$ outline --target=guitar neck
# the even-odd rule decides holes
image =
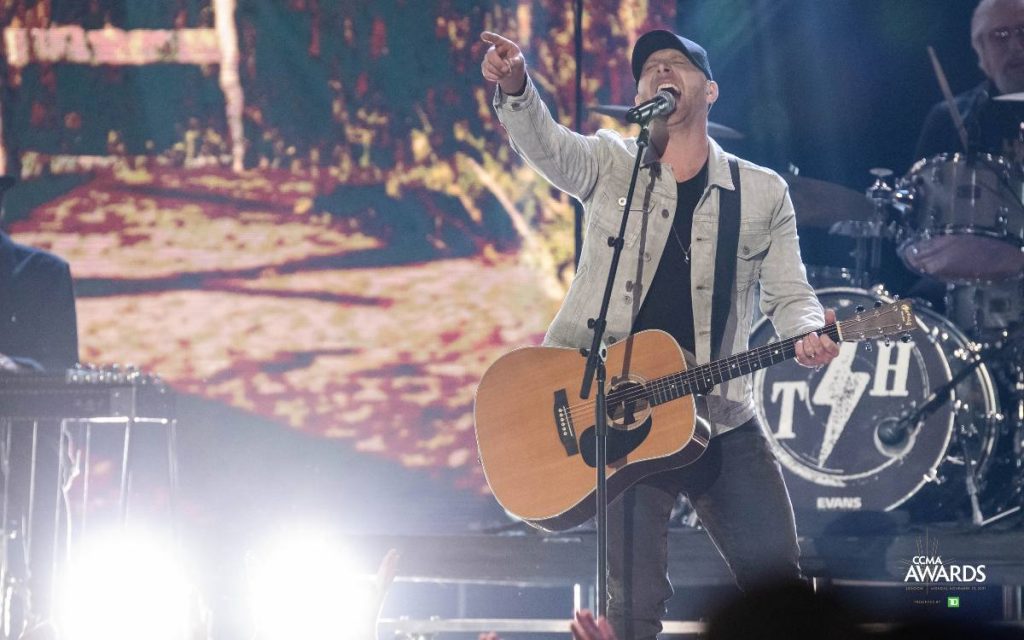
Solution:
[[[788,360],[796,355],[796,343],[802,339],[802,335],[759,347],[713,362],[649,381],[646,386],[647,390],[647,398],[651,405],[659,405],[700,391],[709,389],[718,384]],[[827,335],[835,342],[840,342],[842,338],[838,323],[833,323],[816,332],[820,335]],[[614,400],[613,393],[609,399]]]

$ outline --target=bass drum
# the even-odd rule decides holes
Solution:
[[[828,366],[818,370],[802,367],[793,360],[755,372],[753,379],[755,401],[761,423],[781,465],[800,524],[865,523],[864,514],[905,510],[916,521],[951,519],[961,516],[960,510],[969,506],[965,464],[973,464],[976,478],[983,478],[993,459],[993,450],[999,433],[997,396],[988,369],[982,364],[954,387],[953,397],[916,425],[900,420],[925,402],[931,392],[949,381],[971,359],[970,342],[952,323],[922,305],[915,306],[918,326],[907,341],[842,342],[839,356]],[[853,288],[829,288],[816,292],[823,306],[835,309],[840,319],[850,317],[858,306],[871,309],[876,301],[889,302],[883,295]],[[763,319],[754,327],[750,346],[760,346],[776,340],[771,323]],[[855,512],[863,517],[842,517]]]

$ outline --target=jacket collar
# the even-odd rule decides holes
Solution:
[[[735,190],[729,166],[729,155],[718,144],[714,139],[709,137],[708,178],[708,187],[713,185],[730,190]],[[654,163],[660,162],[660,158],[651,145],[645,151],[642,166],[648,166]]]

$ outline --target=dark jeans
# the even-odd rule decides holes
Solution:
[[[668,520],[678,493],[684,493],[743,591],[767,580],[801,580],[794,514],[781,469],[755,419],[712,439],[705,454],[692,465],[651,476],[623,493],[608,509],[609,619],[620,640],[653,640],[660,631],[666,604],[673,592],[667,574],[668,542]]]

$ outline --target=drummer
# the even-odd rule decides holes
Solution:
[[[978,57],[978,63],[987,78],[981,84],[956,96],[955,100],[967,133],[970,152],[982,152],[997,155],[1016,162],[1024,161],[1024,147],[1021,124],[1024,119],[1024,102],[992,100],[995,96],[1024,92],[1024,0],[981,0],[973,13],[971,24],[972,45]],[[964,151],[946,102],[940,102],[933,107],[926,118],[917,144],[915,159],[927,158],[939,153]]]

